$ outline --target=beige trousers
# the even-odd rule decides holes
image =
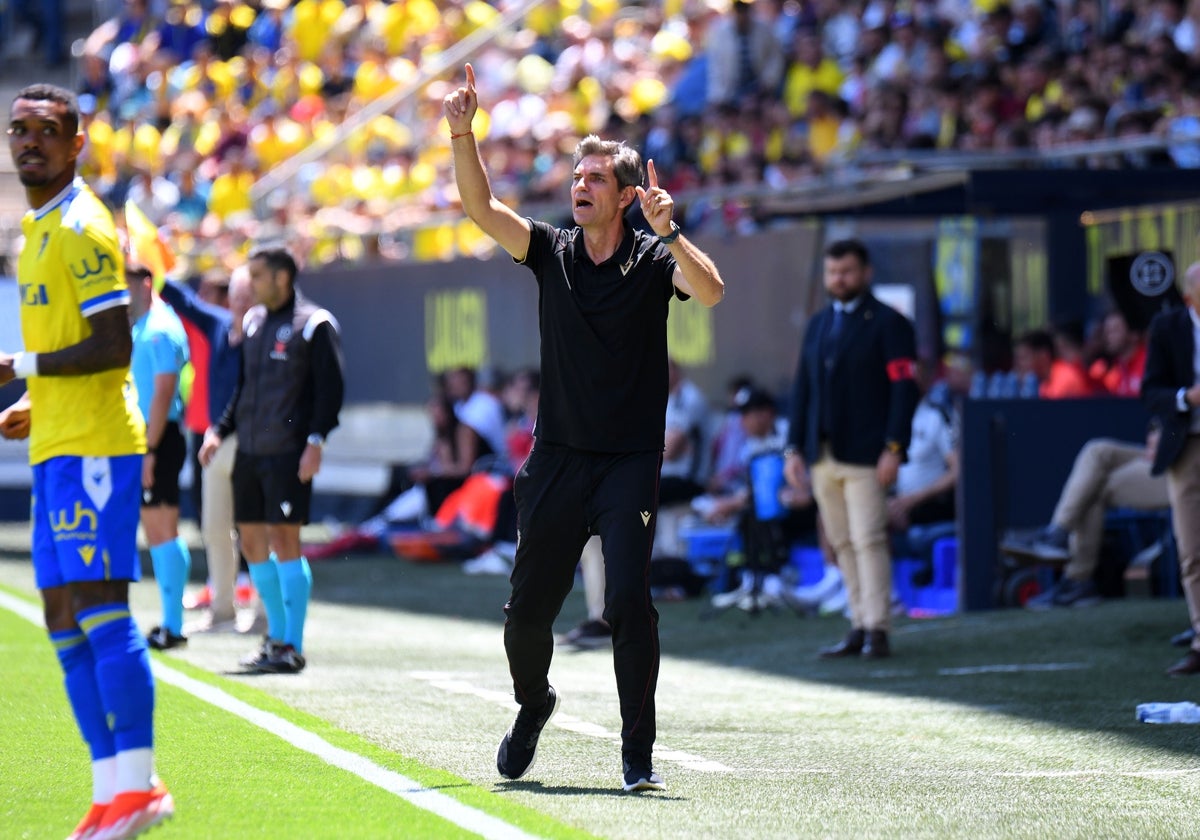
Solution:
[[[212,612],[217,621],[235,617],[235,587],[238,568],[238,552],[234,518],[232,476],[237,446],[236,434],[231,434],[223,440],[203,473],[201,530],[206,552],[207,565],[212,587]]]
[[[1087,443],[1077,456],[1060,496],[1052,521],[1071,532],[1071,560],[1063,571],[1067,577],[1077,581],[1090,580],[1098,563],[1104,532],[1105,514],[1110,507],[1125,507],[1146,510],[1167,508],[1169,502],[1166,477],[1150,475],[1151,462],[1146,456],[1145,446],[1108,439],[1095,439]]]
[[[826,447],[821,458],[811,468],[812,487],[826,536],[834,552],[847,592],[853,627],[865,630],[889,630],[891,621],[890,609],[892,584],[890,551],[888,542],[886,493],[877,480],[875,467],[846,464],[835,460]]]
[[[1188,608],[1191,624],[1198,634],[1192,642],[1192,649],[1200,652],[1200,436],[1190,436],[1181,454],[1167,471],[1167,481],[1172,512],[1172,520],[1179,558],[1181,582]]]
[[[591,536],[583,548],[580,562],[587,610],[588,620],[603,620],[605,600],[605,568],[600,536]]]

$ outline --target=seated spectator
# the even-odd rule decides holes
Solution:
[[[764,96],[774,97],[782,80],[784,71],[783,49],[770,23],[758,14],[754,0],[733,0],[730,10],[710,27],[706,48],[708,67],[708,100],[710,104],[740,104],[743,100]]]
[[[507,451],[503,404],[496,396],[479,387],[476,369],[468,367],[459,367],[447,371],[444,376],[446,395],[450,402],[457,420],[476,432],[490,451],[477,453],[479,457],[488,454],[499,454]]]
[[[326,559],[354,551],[375,550],[391,527],[399,525],[414,526],[438,512],[448,497],[464,483],[479,460],[496,452],[478,431],[457,416],[446,388],[439,386],[427,405],[434,432],[434,441],[428,460],[423,464],[409,467],[394,483],[406,488],[392,499],[382,511],[323,545],[306,547],[305,554],[310,559]]]
[[[1014,371],[1023,377],[1031,372],[1038,379],[1038,396],[1047,399],[1058,399],[1084,397],[1092,395],[1092,389],[1079,357],[1059,359],[1059,349],[1069,349],[1069,342],[1064,333],[1053,335],[1045,330],[1032,330],[1021,336],[1014,345]]]
[[[1102,323],[1102,354],[1094,360],[1088,369],[1088,375],[1097,390],[1108,395],[1124,397],[1139,397],[1146,358],[1146,342],[1143,334],[1130,328],[1127,318],[1121,310],[1115,309],[1106,314]]]
[[[956,519],[956,489],[959,477],[958,440],[958,420],[953,391],[943,382],[930,383],[929,364],[921,363],[918,367],[918,380],[924,392],[912,419],[912,435],[905,463],[900,466],[895,487],[888,501],[888,513],[894,557],[910,557],[926,560],[930,570],[913,583],[926,584],[932,568],[932,545],[937,538],[951,533]]]
[[[689,501],[704,491],[702,483],[707,466],[706,450],[710,420],[708,404],[701,390],[686,377],[682,369],[674,359],[668,359],[668,395],[665,424],[665,443],[662,463],[659,496],[660,507]]]
[[[750,611],[785,603],[785,587],[779,572],[788,559],[790,546],[799,538],[815,535],[818,514],[811,498],[798,498],[782,481],[782,451],[787,439],[787,421],[779,416],[775,400],[767,392],[748,386],[734,398],[747,436],[741,455],[742,472],[720,493],[693,498],[692,507],[709,523],[734,522],[742,538],[744,566],[740,572],[739,584],[733,590],[713,595],[712,606],[723,609],[734,606]],[[769,469],[769,464],[755,464],[758,458],[778,458],[779,475],[776,482],[756,485],[754,471],[761,466]]]
[[[506,426],[506,451],[515,473],[527,458],[533,446],[534,438],[533,434],[537,416],[540,393],[540,373],[535,367],[518,371],[511,376],[502,391],[502,400],[507,415]]]
[[[1001,552],[1048,562],[1067,562],[1062,577],[1053,588],[1029,600],[1025,606],[1037,610],[1094,604],[1100,599],[1092,577],[1098,565],[1103,538],[1106,510],[1117,507],[1154,510],[1170,507],[1165,475],[1151,476],[1153,453],[1157,444],[1157,432],[1152,430],[1145,445],[1140,445],[1107,439],[1096,439],[1088,442],[1077,456],[1049,524],[1030,537],[1009,537],[1000,544]]]
[[[742,471],[741,456],[747,437],[736,400],[742,391],[755,387],[753,380],[748,375],[742,374],[732,378],[727,385],[727,410],[719,421],[713,435],[710,460],[711,466],[706,488],[708,492],[719,493],[737,479]]]
[[[159,24],[151,12],[149,0],[123,0],[121,11],[115,16],[105,21],[93,30],[85,41],[83,51],[85,55],[100,56],[107,60],[111,55],[115,47],[128,43],[139,45],[158,29]]]
[[[955,521],[955,491],[959,474],[957,452],[957,424],[956,410],[948,390],[928,386],[915,411],[912,423],[912,437],[906,461],[900,466],[894,491],[888,503],[889,525],[894,533],[905,533],[911,526]],[[921,373],[922,378],[928,380],[928,373]],[[921,364],[922,371],[927,370],[927,365]]]
[[[896,484],[888,503],[889,526],[894,534],[905,534],[914,526],[953,522],[956,516],[955,495],[959,472],[957,452],[958,423],[956,410],[949,389],[929,386],[928,364],[922,363],[919,367],[924,393],[914,413],[912,424],[912,436],[907,459],[899,468]]]
[[[178,205],[180,198],[180,189],[167,178],[148,169],[138,169],[126,194],[126,199],[137,205],[156,226],[161,226],[171,211]]]
[[[415,561],[463,560],[476,564],[469,571],[476,573],[490,571],[474,561],[491,559],[488,552],[495,537],[503,495],[511,492],[511,475],[482,471],[473,474],[447,496],[433,517],[416,527],[394,531],[387,537],[392,549],[398,556]],[[511,572],[511,564],[505,563],[503,573]]]

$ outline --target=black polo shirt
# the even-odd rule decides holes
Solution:
[[[672,284],[676,261],[654,235],[634,230],[626,219],[624,238],[613,256],[598,266],[588,257],[581,228],[561,229],[533,219],[528,253],[523,263],[533,271],[539,285],[539,320],[541,339],[541,386],[535,436],[546,442],[599,453],[663,450],[665,413],[668,391],[666,322],[671,295],[686,299]]]

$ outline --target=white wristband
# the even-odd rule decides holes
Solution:
[[[13,369],[16,377],[22,379],[27,379],[38,374],[38,354],[33,352],[17,352],[13,358]]]

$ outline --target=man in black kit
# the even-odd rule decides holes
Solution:
[[[443,105],[450,130],[458,188],[465,213],[519,263],[529,267],[538,281],[542,387],[533,450],[515,480],[519,538],[503,637],[520,711],[497,751],[497,769],[505,778],[519,779],[533,766],[540,732],[556,711],[560,697],[547,680],[554,643],[551,627],[571,589],[580,552],[591,534],[600,535],[605,561],[605,619],[612,628],[615,670],[622,721],[623,790],[664,789],[650,759],[655,736],[655,690],[659,666],[658,615],[650,598],[649,567],[654,534],[668,392],[666,321],[671,295],[713,306],[723,298],[724,285],[712,260],[686,239],[672,220],[673,200],[658,184],[652,160],[648,164],[648,188],[643,188],[640,155],[623,144],[588,136],[577,147],[570,195],[575,228],[563,229],[519,216],[493,196],[471,129],[478,103],[473,68],[467,64],[465,85],[445,97]],[[636,199],[655,235],[634,230],[623,216]]]

